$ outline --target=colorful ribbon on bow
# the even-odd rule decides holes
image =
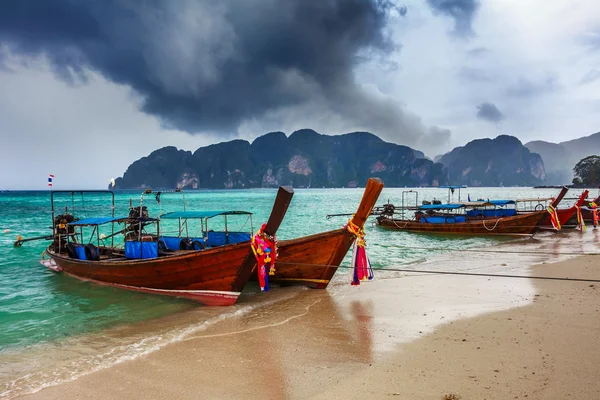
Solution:
[[[575,204],[577,219],[578,223],[577,228],[578,229],[582,232],[584,232],[586,228],[584,218],[583,218],[580,206],[576,205]]]
[[[559,218],[556,209],[551,205],[549,205],[547,210],[550,214],[550,219],[552,224],[555,229],[560,230],[561,226]]]
[[[256,234],[251,238],[251,246],[257,262],[258,278],[261,291],[269,291],[268,279],[268,275],[275,275],[275,262],[278,255],[277,252],[277,240],[275,235],[271,236],[264,232],[266,228],[266,224],[263,224]],[[267,263],[269,266],[269,271],[267,275],[266,268]]]
[[[364,229],[359,227],[350,220],[345,228],[356,237],[354,241],[352,255],[353,277],[351,284],[354,285],[360,285],[360,281],[372,280],[374,278],[373,269],[366,253],[366,243],[364,237]]]
[[[594,228],[596,228],[598,224],[598,214],[597,205],[595,202],[591,202],[589,205],[592,213],[593,220],[593,224]]]

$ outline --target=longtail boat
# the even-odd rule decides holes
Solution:
[[[387,229],[431,233],[474,235],[532,235],[539,229],[539,223],[549,214],[547,210],[529,213],[525,215],[505,216],[493,216],[482,218],[471,218],[466,212],[482,207],[494,207],[493,202],[470,202],[466,203],[436,204],[421,205],[415,213],[415,220],[394,218],[393,212],[382,214],[376,219],[379,226]]]
[[[596,197],[598,198],[592,199],[586,199],[580,206],[581,213],[581,217],[585,223],[593,223],[593,217],[592,210],[589,206],[593,203],[600,207],[600,196]],[[579,225],[577,213],[575,213],[566,223],[565,225],[571,227],[575,227]]]
[[[234,304],[248,280],[256,262],[250,246],[251,232],[245,234],[238,232],[234,235],[228,235],[228,231],[215,233],[198,247],[196,243],[185,243],[184,247],[169,249],[165,237],[160,235],[160,226],[155,219],[149,218],[143,206],[132,208],[128,217],[86,218],[78,221],[69,214],[54,216],[54,203],[52,199],[54,241],[44,252],[50,257],[40,262],[55,272],[60,272],[84,280],[129,290],[187,298],[207,305],[222,306]],[[287,211],[293,192],[292,188],[280,187],[265,231],[274,236]],[[101,239],[99,233],[100,226],[111,224],[113,233],[115,223],[124,223],[126,228],[117,233],[125,233],[124,249],[102,244],[108,237]],[[96,234],[96,244],[77,242],[77,229],[92,228],[91,239]],[[220,215],[251,214],[246,212],[224,212],[205,213],[200,217],[209,218]],[[148,226],[157,226],[156,233],[148,233]],[[178,218],[183,216],[175,214],[171,218]],[[113,208],[114,214],[114,194],[112,194]],[[114,233],[110,235],[114,241]]]
[[[568,187],[562,187],[561,191],[557,197],[539,198],[526,198],[514,200],[488,200],[496,207],[491,209],[480,208],[468,211],[467,214],[472,221],[477,218],[482,219],[488,219],[498,217],[509,217],[519,215],[526,215],[530,213],[547,209],[554,212],[561,227],[565,226],[569,220],[577,212],[577,208],[582,206],[585,202],[589,192],[586,190],[582,193],[573,206],[566,208],[557,208],[568,191]],[[550,211],[546,217],[540,221],[539,226],[543,229],[555,229],[551,219]],[[511,204],[515,208],[510,208]]]
[[[269,276],[269,281],[283,285],[304,285],[312,288],[321,289],[326,288],[352,245],[356,237],[347,226],[353,226],[362,229],[376,202],[384,186],[383,182],[377,178],[369,178],[362,199],[356,212],[352,217],[348,225],[339,229],[279,242],[279,255],[277,259],[275,275]]]
[[[577,213],[577,208],[582,206],[585,202],[588,195],[588,190],[584,190],[574,205],[568,208],[557,208],[560,202],[568,190],[568,188],[564,187],[558,197],[552,202],[551,206],[556,210],[556,214],[560,223],[561,227],[566,227],[569,220]],[[540,226],[545,227],[552,227],[551,218],[550,214],[540,222]]]

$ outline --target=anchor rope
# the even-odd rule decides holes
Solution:
[[[391,247],[400,249],[411,250],[445,251],[464,252],[487,253],[519,254],[549,255],[549,251],[541,251],[519,250],[515,251],[507,250],[492,250],[470,249],[456,249],[440,247],[427,247],[392,245],[386,245],[381,247],[387,248]],[[591,252],[587,253],[581,252],[564,252],[554,253],[553,251],[552,255],[584,256],[599,256],[600,252]]]
[[[562,281],[583,282],[600,283],[600,279],[571,278],[567,277],[528,276],[522,275],[500,274],[477,273],[473,272],[448,271],[438,270],[425,270],[401,268],[376,268],[377,271],[403,272],[408,273],[436,274],[441,275],[452,275],[473,276],[484,277],[505,278],[528,279],[547,280]],[[336,268],[349,269],[354,268],[347,266],[336,266],[321,264],[312,264],[296,263],[278,262],[279,265],[304,266],[326,268]]]

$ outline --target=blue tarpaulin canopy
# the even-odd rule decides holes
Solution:
[[[135,220],[128,217],[120,216],[122,217],[97,217],[87,218],[69,223],[68,225],[75,226],[86,226],[101,225],[113,222],[122,222],[128,220]],[[141,220],[142,222],[147,221],[157,221],[153,218],[143,218]],[[137,222],[141,219],[135,219]]]
[[[455,204],[437,204],[423,205],[419,207],[419,209],[424,210],[439,210],[458,209],[466,206],[462,205],[464,204],[457,203]]]
[[[465,202],[463,203],[436,204],[423,205],[418,208],[421,210],[450,210],[468,207],[482,207],[495,205],[490,202]]]
[[[178,218],[187,219],[191,219],[212,218],[221,215],[252,215],[252,212],[242,211],[179,211],[163,214],[159,219],[180,219]]]
[[[516,201],[512,200],[489,200],[489,204],[490,203],[497,206],[503,206],[511,204],[516,204]]]

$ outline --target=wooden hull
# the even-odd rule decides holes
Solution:
[[[285,241],[280,241],[278,249],[279,254],[275,267],[276,271],[274,275],[269,276],[269,282],[277,283],[283,285],[303,285],[311,288],[322,289],[326,288],[355,240],[355,236],[346,229],[346,228],[335,230]],[[368,181],[360,204],[356,212],[352,217],[352,221],[357,227],[362,228],[373,208],[383,188],[383,184],[378,178],[373,178]]]
[[[249,252],[249,242],[235,245],[200,251],[185,252],[151,260],[105,260],[93,262],[72,259],[64,255],[55,253],[49,248],[46,252],[60,271],[83,280],[130,290],[186,298],[208,305],[233,305],[247,281],[239,278],[250,275],[250,271],[243,271],[242,268],[253,268],[243,263]]]
[[[195,251],[180,251],[150,259],[127,259],[123,257],[109,257],[105,256],[98,261],[91,261],[74,259],[62,254],[55,253],[50,246],[46,251],[51,260],[42,260],[41,263],[55,272],[62,272],[80,279],[110,286],[142,292],[186,298],[211,306],[225,306],[234,304],[249,279],[256,262],[249,242],[235,244]],[[293,193],[293,189],[280,186],[267,225],[271,234],[275,234],[288,209]]]
[[[593,224],[593,216],[591,212],[591,211],[583,209],[582,212],[582,216],[584,221],[586,225],[590,225]],[[577,215],[574,213],[565,225],[569,227],[576,227],[578,224]]]
[[[65,255],[54,253],[50,247],[46,252],[54,263],[41,262],[53,270],[60,271],[84,280],[126,289],[187,298],[209,305],[233,305],[244,286],[251,277],[256,277],[257,264],[248,242],[197,251],[186,251],[150,260],[105,259],[98,261],[82,261],[70,258]],[[329,282],[354,241],[355,237],[346,228],[280,242],[279,245],[275,276],[270,276],[268,281],[286,284],[303,284],[313,288],[326,288]],[[384,185],[378,178],[369,179],[359,207],[351,222],[362,229]],[[277,200],[267,225],[266,232],[274,234],[289,204],[289,197],[286,202]],[[281,217],[273,217],[277,213]]]
[[[303,285],[313,288],[322,289],[326,288],[354,241],[354,236],[345,229],[336,230],[286,241],[279,242],[279,255],[275,275],[269,277],[269,281],[283,285]]]
[[[524,215],[492,219],[479,220],[462,223],[434,224],[428,223],[423,223],[412,220],[407,220],[391,219],[384,217],[378,217],[377,220],[378,225],[384,228],[417,232],[471,235],[530,235],[536,232],[539,228],[539,223],[549,213],[546,211],[539,211]]]
[[[568,221],[575,215],[576,211],[576,207],[571,207],[566,209],[557,209],[557,213],[559,221],[562,227],[563,225],[567,225]],[[549,213],[540,223],[540,227],[552,227],[551,219]]]

